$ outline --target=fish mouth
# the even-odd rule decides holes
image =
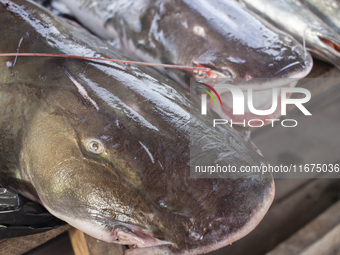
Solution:
[[[119,223],[114,229],[111,233],[110,239],[115,243],[125,245],[134,245],[133,249],[142,248],[154,247],[167,245],[168,246],[177,246],[171,242],[160,240],[154,237],[153,233],[149,230],[136,225],[124,223]]]
[[[215,70],[210,67],[212,66],[201,64],[195,61],[192,62],[195,67],[203,68],[207,68],[212,69],[208,71],[196,70],[193,71],[194,77],[194,78],[198,80],[207,79],[211,79],[228,78],[234,78],[234,75],[230,75],[232,74],[232,72],[228,72],[231,74],[229,75],[228,75],[220,71]]]
[[[334,38],[334,36],[329,36],[324,34],[320,34],[316,32],[315,31],[316,35],[315,37],[316,42],[322,49],[323,50],[318,50],[318,49],[313,47],[313,46],[309,47],[308,49],[315,57],[327,62],[329,62],[336,66],[339,70],[340,68],[340,37],[338,38]]]
[[[336,42],[333,40],[320,36],[318,36],[319,40],[323,42],[324,44],[328,46],[332,49],[338,53],[336,54],[340,54],[340,44]]]
[[[99,217],[101,222],[97,222],[92,219],[80,219],[77,217],[69,217],[56,211],[50,207],[46,203],[42,203],[48,211],[55,216],[65,221],[74,227],[95,238],[105,242],[111,243],[115,243],[123,245],[134,245],[133,250],[146,249],[150,247],[154,249],[165,246],[174,248],[177,247],[174,243],[167,241],[161,240],[155,237],[152,231],[134,224],[125,223],[116,221],[112,222],[108,219],[103,221],[106,217],[105,216]],[[113,225],[112,228],[108,226]]]

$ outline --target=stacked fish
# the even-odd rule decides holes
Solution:
[[[298,0],[269,0],[212,0],[184,0],[174,2],[170,0],[144,0],[130,1],[118,0],[114,1],[108,0],[92,1],[76,0],[72,1],[58,0],[57,3],[64,3],[70,14],[75,16],[82,24],[103,39],[110,40],[112,44],[133,58],[149,62],[209,67],[213,71],[191,74],[166,69],[161,71],[183,86],[188,86],[190,77],[198,79],[223,78],[241,79],[238,84],[244,88],[250,87],[255,91],[252,95],[254,107],[259,110],[271,108],[272,100],[272,87],[292,87],[296,85],[296,81],[306,76],[311,70],[312,60],[306,50],[312,52],[314,56],[332,63],[340,69],[340,36],[336,31],[339,27],[339,3],[335,0],[326,0],[320,1],[306,0],[302,3]],[[215,105],[211,99],[209,106],[223,118],[241,122],[244,116],[233,115],[232,97],[230,91],[217,90],[220,94],[224,105]],[[274,113],[260,117],[265,124],[280,116],[281,110],[279,106]],[[245,115],[248,120],[258,116],[253,115],[245,104]],[[317,13],[315,14],[304,5],[305,4]],[[244,94],[247,100],[248,95],[245,89]],[[245,79],[248,85],[242,86]],[[280,32],[277,27],[288,33]],[[263,18],[271,23],[264,22]]]
[[[198,0],[186,0],[174,2],[170,0],[155,0],[151,1],[141,0],[134,1],[118,0],[84,1],[78,0],[74,1],[60,0],[83,25],[102,38],[110,41],[113,45],[126,53],[132,58],[149,62],[190,66],[210,67],[212,71],[191,73],[171,69],[161,70],[167,75],[184,87],[188,87],[190,83],[190,78],[202,79],[209,84],[209,80],[218,78],[222,82],[226,79],[237,79],[241,87],[245,80],[248,85],[256,90],[253,94],[253,104],[256,109],[269,109],[272,101],[271,90],[273,86],[286,87],[296,86],[296,81],[306,76],[312,68],[312,60],[310,55],[304,51],[303,46],[290,36],[263,22],[234,0]],[[231,119],[235,121],[241,121],[245,117],[233,115],[231,93],[218,90],[223,104],[215,105],[211,99],[208,105],[224,119]],[[270,119],[277,118],[280,114],[280,106],[276,111],[268,116],[260,116],[264,123],[268,124]],[[245,104],[247,119],[254,117]]]
[[[127,254],[196,254],[205,253],[227,245],[248,234],[265,215],[274,197],[274,186],[271,174],[251,173],[239,177],[237,173],[218,178],[190,178],[190,166],[203,161],[207,164],[225,166],[261,166],[267,163],[252,143],[228,126],[213,129],[211,119],[203,117],[179,86],[151,69],[129,64],[50,57],[19,57],[0,57],[2,81],[0,85],[1,104],[0,163],[0,182],[2,186],[43,205],[50,213],[94,237],[108,242],[135,245],[135,249],[128,250]],[[78,27],[71,25],[34,3],[23,0],[0,0],[0,22],[3,26],[1,52],[44,53],[62,54],[115,59],[127,59],[110,45]]]
[[[272,174],[255,173],[222,175],[218,178],[190,178],[190,167],[203,161],[208,165],[254,166],[266,165],[265,159],[252,143],[227,125],[213,128],[211,117],[202,117],[194,100],[188,99],[187,90],[189,78],[243,78],[261,91],[255,96],[258,108],[267,108],[269,98],[263,91],[273,82],[282,86],[294,86],[296,82],[282,84],[281,80],[304,78],[312,68],[312,58],[297,40],[305,40],[309,49],[337,65],[338,35],[317,34],[325,49],[321,50],[308,40],[316,26],[301,26],[303,33],[301,37],[289,31],[296,39],[260,19],[235,0],[144,0],[62,1],[81,23],[108,43],[56,16],[38,4],[22,0],[0,0],[0,23],[3,27],[0,52],[46,53],[117,59],[128,59],[117,48],[134,58],[144,61],[195,67],[195,72],[171,69],[161,69],[172,81],[152,69],[129,64],[49,57],[0,57],[1,82],[0,87],[1,106],[0,163],[0,185],[43,205],[50,213],[94,237],[109,242],[136,245],[125,254],[201,254],[221,248],[247,235],[261,220],[269,208],[274,196],[274,187]],[[225,106],[214,110],[222,117],[232,118],[226,93],[221,95]],[[267,78],[266,82],[258,83],[256,78]],[[201,71],[204,66],[210,71]]]
[[[230,78],[253,79],[250,87],[257,91],[252,94],[254,107],[260,110],[270,108],[272,100],[271,88],[276,86],[283,87],[291,87],[296,85],[296,81],[306,76],[311,69],[312,61],[306,50],[312,52],[314,56],[331,63],[340,69],[340,3],[336,0],[305,0],[301,1],[297,0],[215,0],[211,1],[201,0],[166,1],[162,0],[113,1],[109,0],[91,1],[78,0],[72,1],[58,0],[66,5],[71,13],[85,26],[100,37],[111,40],[113,44],[133,58],[156,63],[169,63],[174,64],[207,66],[213,68],[211,73],[197,73],[196,78]],[[231,93],[220,91],[224,105],[216,105],[211,101],[209,106],[215,110],[223,119],[241,120],[232,113]],[[188,85],[189,76],[184,74],[167,70],[163,71],[173,79],[184,86]],[[250,14],[246,7],[258,14],[275,26],[291,35],[303,45],[303,49],[293,38],[260,20],[255,14]],[[265,120],[279,117],[281,108],[277,108],[275,112],[269,115],[260,117],[266,125],[270,122]],[[248,119],[254,117],[245,104]],[[285,83],[279,82],[286,77]],[[257,78],[265,78],[265,82]]]

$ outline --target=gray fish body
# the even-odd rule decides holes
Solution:
[[[335,31],[339,34],[340,34],[340,1],[336,0],[301,0],[302,3],[306,6],[321,19]]]
[[[0,115],[0,184],[44,205],[52,214],[98,239],[124,244],[137,244],[137,249],[128,250],[127,254],[197,254],[211,251],[229,244],[249,233],[260,221],[270,206],[274,195],[272,174],[248,174],[248,178],[190,179],[190,149],[205,156],[207,163],[223,165],[248,166],[261,166],[265,162],[252,145],[232,129],[227,127],[213,129],[211,119],[204,119],[197,111],[189,112],[192,104],[176,85],[149,69],[123,64],[111,64],[69,59],[30,57],[0,57],[0,64]],[[51,13],[28,1],[18,0],[12,1],[0,0],[0,25],[2,29],[0,52],[28,52],[69,54],[113,58],[125,58],[110,46],[86,32],[59,21]]]
[[[237,78],[260,78],[277,79],[290,77],[295,78],[301,78],[307,75],[313,63],[309,54],[305,56],[301,45],[288,35],[279,31],[270,25],[262,23],[252,14],[235,1],[207,0],[104,0],[97,1],[81,0],[59,0],[68,6],[77,19],[94,33],[105,39],[111,40],[114,45],[134,58],[149,62],[194,66],[198,64],[211,68],[218,77]],[[190,75],[167,70],[168,75],[184,86],[188,86]],[[286,67],[294,63],[290,68]]]
[[[312,52],[316,56],[335,65],[338,68],[340,68],[340,35],[333,30],[298,0],[240,0],[243,2],[251,9],[281,29],[292,35],[302,43],[305,40],[308,50]]]

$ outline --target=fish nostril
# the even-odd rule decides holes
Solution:
[[[291,44],[293,41],[290,37],[286,36],[284,36],[283,40],[287,43]]]
[[[246,73],[245,78],[247,81],[253,78],[252,75],[248,74],[247,75]]]
[[[203,37],[205,37],[205,31],[203,27],[199,26],[195,26],[193,29],[193,32],[197,35]]]

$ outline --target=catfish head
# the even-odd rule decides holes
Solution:
[[[242,79],[263,78],[275,80],[286,78],[303,78],[310,72],[313,62],[310,54],[304,49],[302,45],[291,36],[279,30],[244,7],[237,1],[212,0],[214,1],[201,0],[197,1],[187,0],[178,1],[176,5],[170,1],[164,0],[160,1],[154,1],[150,8],[153,12],[145,11],[145,15],[153,13],[153,25],[157,24],[157,30],[151,30],[153,35],[168,46],[161,51],[163,54],[162,58],[164,62],[172,62],[177,64],[211,68],[211,72],[196,71],[193,76],[198,79],[217,78]],[[178,44],[177,49],[174,44]]]
[[[140,254],[141,250],[155,254],[194,254],[208,252],[232,243],[250,232],[263,217],[273,200],[274,188],[271,174],[252,173],[246,176],[236,177],[232,174],[213,178],[190,178],[190,167],[203,161],[207,164],[225,166],[232,165],[236,167],[266,164],[264,159],[253,145],[231,128],[219,128],[214,130],[208,121],[201,118],[198,113],[188,111],[192,106],[190,101],[181,93],[164,84],[154,80],[137,70],[132,73],[125,73],[125,81],[130,81],[129,86],[116,79],[112,84],[105,84],[103,80],[112,80],[117,71],[96,64],[88,65],[86,74],[73,74],[72,64],[68,64],[68,69],[64,68],[58,70],[63,77],[63,84],[44,90],[45,100],[29,123],[29,129],[24,139],[21,160],[25,180],[29,181],[35,188],[41,203],[53,214],[71,225],[100,240],[136,246],[126,254]],[[96,69],[96,78],[92,77],[91,69]],[[80,94],[79,85],[84,89]],[[104,77],[111,70],[111,74]]]

